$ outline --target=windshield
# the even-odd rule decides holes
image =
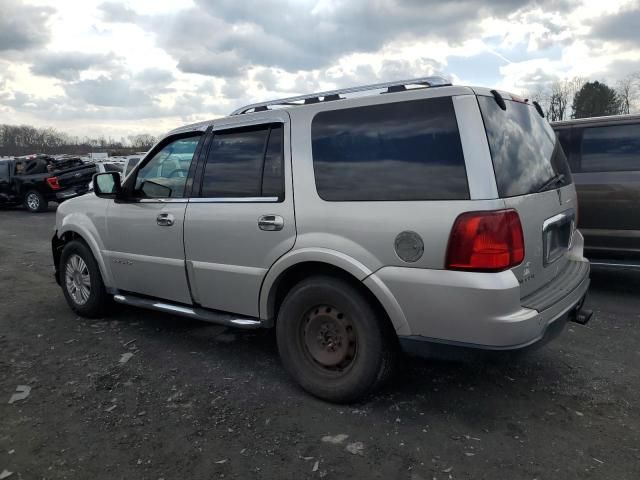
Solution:
[[[498,191],[501,198],[530,194],[543,190],[552,189],[571,183],[571,176],[563,150],[548,122],[539,115],[533,106],[519,102],[505,100],[506,110],[500,108],[493,97],[479,96],[478,99],[484,122],[493,162]],[[556,181],[551,180],[559,175],[564,175]]]

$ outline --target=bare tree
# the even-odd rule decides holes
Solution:
[[[51,128],[36,128],[26,125],[12,125],[0,124],[0,156],[16,156],[35,153],[62,154],[84,154],[97,150],[110,152],[114,154],[127,154],[150,148],[156,141],[155,136],[144,134],[135,136],[135,142],[131,140],[131,146],[126,146],[123,138],[118,142],[111,138],[100,137],[95,138],[72,136]]]
[[[640,72],[636,72],[625,77],[617,82],[616,91],[621,103],[621,112],[624,114],[628,114],[636,110],[640,103]]]

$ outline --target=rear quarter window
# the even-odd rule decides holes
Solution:
[[[627,124],[584,128],[582,133],[581,150],[581,172],[630,171],[640,171],[640,124]]]
[[[329,201],[383,201],[469,199],[469,193],[463,153],[451,97],[445,97],[368,106],[321,112],[314,117],[311,126],[313,162],[317,192],[322,199]]]

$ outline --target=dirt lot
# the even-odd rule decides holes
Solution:
[[[362,404],[335,407],[302,393],[281,370],[272,332],[249,333],[123,307],[101,320],[83,320],[72,314],[53,278],[49,243],[54,223],[54,210],[37,216],[20,210],[0,211],[0,479],[4,470],[13,473],[9,479],[129,479],[300,478],[465,479],[541,479],[607,478],[640,479],[640,274],[595,272],[589,303],[597,315],[587,328],[572,324],[554,343],[523,357],[468,357],[461,359],[405,360],[402,370],[389,388]],[[32,387],[28,398],[8,403],[19,384]]]

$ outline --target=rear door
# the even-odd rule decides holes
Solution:
[[[593,256],[614,256],[632,252],[640,253],[640,215],[637,210],[640,203],[640,123],[631,123],[594,126],[574,126],[573,145],[575,146],[576,172],[574,176],[580,204],[579,227],[585,236],[585,246]]]
[[[188,271],[194,301],[207,308],[258,317],[259,291],[266,272],[277,259],[293,247],[296,236],[291,170],[289,118],[287,112],[271,112],[263,115],[265,119],[240,126],[238,122],[241,118],[232,119],[230,124],[214,126],[204,164],[199,167],[200,174],[194,183],[194,193],[188,204],[185,219],[185,249]]]
[[[553,130],[546,120],[541,117],[533,106],[519,101],[505,99],[506,109],[502,110],[492,96],[477,96],[484,121],[492,157],[499,196],[504,200],[506,208],[513,208],[518,212],[522,225],[525,243],[525,260],[513,270],[521,285],[521,296],[525,296],[544,286],[561,272],[567,261],[567,252],[575,227],[577,197],[565,156]]]

